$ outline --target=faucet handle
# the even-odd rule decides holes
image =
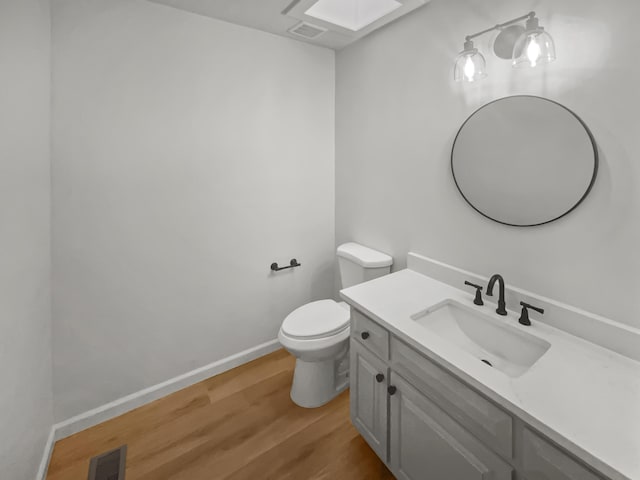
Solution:
[[[473,286],[476,290],[474,302],[475,305],[480,305],[480,306],[484,305],[481,292],[483,288],[482,286],[472,283],[468,281],[464,281],[465,285]]]
[[[534,310],[541,314],[544,314],[544,309],[539,307],[534,306],[525,302],[521,301],[520,304],[522,307],[521,315],[519,319],[519,323],[526,326],[530,326],[531,324],[529,317],[529,313],[528,310],[529,308]]]

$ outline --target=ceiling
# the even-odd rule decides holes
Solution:
[[[332,49],[338,50],[361,38],[376,29],[422,6],[431,0],[397,0],[401,7],[358,31],[353,31],[304,14],[306,10],[314,4],[316,0],[148,0],[156,3],[166,5],[179,9],[283,36]],[[313,38],[305,38],[288,31],[298,25],[303,21],[326,31]]]

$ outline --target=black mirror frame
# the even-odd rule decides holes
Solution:
[[[590,193],[596,180],[599,166],[599,156],[597,144],[591,131],[584,121],[573,111],[562,104],[544,97],[533,95],[511,95],[494,100],[483,105],[477,109],[466,119],[458,130],[453,142],[451,149],[450,162],[452,175],[456,186],[459,192],[466,202],[477,212],[489,219],[500,224],[515,227],[531,227],[543,225],[553,222],[562,218],[570,213],[578,207]],[[456,142],[460,134],[464,127],[471,118],[487,106],[500,101],[511,98],[524,98],[522,97],[542,99],[557,105],[563,108],[576,118],[585,130],[591,142],[594,154],[594,167],[591,181],[585,192],[575,205],[561,215],[547,221],[533,224],[513,224],[496,219],[484,213],[474,206],[464,194],[461,189],[456,178],[453,163],[453,155]]]

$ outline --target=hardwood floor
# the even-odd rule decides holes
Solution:
[[[296,479],[379,480],[394,478],[350,423],[348,391],[320,409],[304,409],[292,403],[289,394],[295,359],[282,349],[267,356],[192,386],[55,443],[47,477],[48,480],[86,480],[91,456],[128,444],[126,480]]]

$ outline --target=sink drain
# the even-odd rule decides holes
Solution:
[[[492,367],[493,366],[489,361],[485,359],[481,359],[482,362]]]

